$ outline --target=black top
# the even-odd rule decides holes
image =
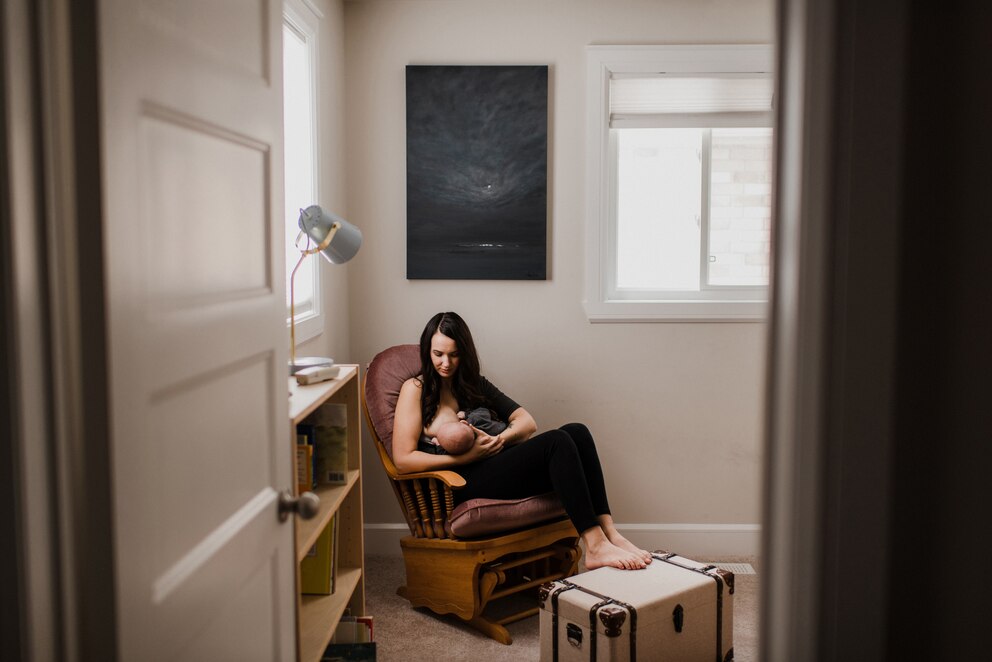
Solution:
[[[509,421],[510,415],[521,406],[502,392],[485,377],[481,377],[480,390],[485,400],[485,406],[493,410],[499,419],[505,422]]]

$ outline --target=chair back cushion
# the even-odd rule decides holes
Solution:
[[[373,358],[366,371],[365,388],[365,400],[369,416],[376,435],[389,456],[392,457],[392,438],[395,409],[401,387],[406,380],[420,374],[421,368],[418,345],[407,344],[394,346],[382,351]]]

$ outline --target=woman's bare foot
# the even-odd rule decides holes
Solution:
[[[614,529],[614,532],[607,532],[607,536],[610,542],[617,547],[635,554],[641,558],[645,564],[651,564],[652,558],[650,552],[637,547]]]
[[[614,544],[604,537],[602,541],[596,541],[591,544],[587,544],[584,562],[587,570],[606,566],[629,570],[645,568],[647,563],[641,555],[636,552],[621,548]]]

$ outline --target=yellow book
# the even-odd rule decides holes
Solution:
[[[333,523],[334,517],[322,531],[315,543],[300,563],[300,575],[301,593],[327,595],[333,592],[332,556],[333,552]]]
[[[297,444],[296,452],[298,495],[312,489],[313,481],[313,466],[312,462],[313,446],[305,444]]]

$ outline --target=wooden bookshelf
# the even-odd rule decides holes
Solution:
[[[296,425],[319,415],[320,408],[330,403],[344,404],[347,414],[348,469],[346,482],[341,485],[320,485],[312,491],[320,498],[318,513],[309,520],[295,519],[297,587],[297,655],[299,662],[318,662],[345,610],[350,608],[352,615],[365,615],[363,517],[361,486],[361,464],[359,394],[360,382],[358,365],[342,366],[338,379],[300,387],[293,378],[289,379],[289,415],[292,444],[296,442]],[[331,595],[304,595],[300,593],[299,563],[336,514],[339,518],[334,591]]]

